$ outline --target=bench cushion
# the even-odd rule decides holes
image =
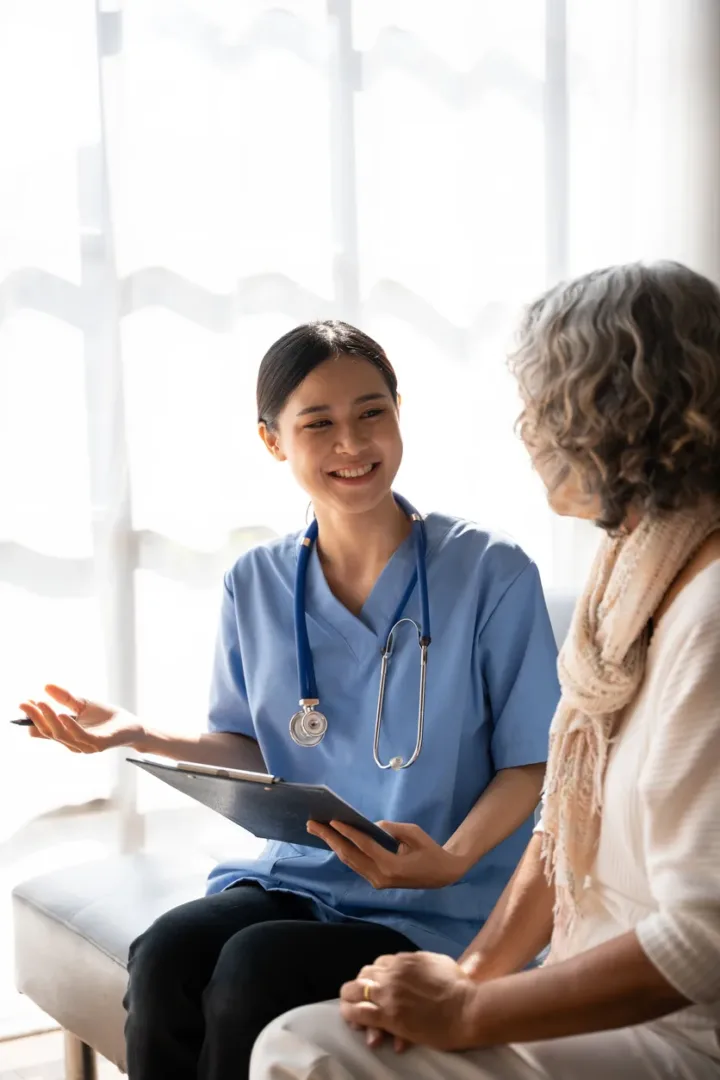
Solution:
[[[154,854],[136,854],[67,868],[30,879],[17,886],[13,893],[17,988],[66,1028],[124,1071],[124,1011],[121,1004],[126,985],[126,963],[130,943],[162,913],[203,893],[210,860],[183,861]]]

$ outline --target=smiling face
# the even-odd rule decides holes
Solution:
[[[287,400],[272,429],[261,423],[259,430],[266,446],[277,460],[287,461],[298,483],[308,494],[315,505],[346,513],[362,513],[372,510],[388,495],[402,460],[402,447],[397,408],[385,378],[373,364],[361,358],[342,355],[322,363],[309,373]]]

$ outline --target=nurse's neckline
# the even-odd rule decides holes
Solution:
[[[444,516],[438,512],[429,511],[419,515],[425,524],[426,528],[427,544],[426,552],[428,556],[435,553],[444,539],[452,530],[454,520],[449,520],[445,525],[443,520]],[[293,555],[296,559],[305,539],[306,527],[286,535],[286,540],[291,543]]]
[[[338,558],[323,548],[321,535],[317,535],[313,544],[316,559],[329,590],[343,607],[357,619],[361,618],[367,603],[386,569],[406,549],[412,536],[413,523],[410,514],[412,510],[404,501],[396,498],[394,508],[398,515],[393,517],[393,539],[388,535],[391,530],[377,531],[378,540],[383,536],[387,542],[383,546],[378,542],[375,552],[369,552],[357,544],[357,539],[363,536],[362,524],[351,533],[353,543],[345,558]]]
[[[413,521],[403,513],[403,528],[402,533],[394,547],[390,550],[385,560],[385,565],[402,546],[406,544],[408,540],[412,535]],[[332,566],[337,562],[322,546],[320,533],[319,533],[314,545],[318,558],[322,566]]]
[[[323,566],[336,566],[342,561],[333,552],[333,548],[348,555],[349,571],[354,574],[355,570],[352,564],[358,565],[368,557],[367,536],[374,533],[376,540],[375,550],[383,552],[375,562],[382,560],[384,566],[412,533],[412,519],[404,501],[392,493],[394,501],[392,518],[387,516],[388,505],[383,512],[385,525],[379,524],[369,515],[357,515],[357,519],[350,522],[344,522],[338,527],[330,526],[331,539],[329,544],[323,543],[322,524],[322,516],[316,515],[317,529],[314,544],[318,556]],[[352,558],[352,554],[360,554],[361,558]]]
[[[380,579],[389,565],[408,544],[413,532],[413,521],[406,507],[398,500],[395,505],[400,516],[394,519],[401,526],[396,541],[382,550],[379,546],[374,554],[359,555],[356,547],[354,560],[351,553],[346,560],[339,560],[323,548],[319,534],[313,544],[319,566],[328,588],[339,602],[355,617],[359,618]]]
[[[307,525],[293,534],[295,542],[294,545],[296,555],[305,541],[307,529]],[[412,519],[404,513],[405,520],[409,527],[395,549],[396,551],[405,544],[412,535]],[[427,526],[433,516],[432,512],[428,512],[424,513],[417,511],[417,515]],[[430,552],[437,545],[438,537],[427,536],[427,551]],[[313,541],[312,546],[317,550],[318,546],[317,541]],[[308,523],[313,519],[308,519]]]

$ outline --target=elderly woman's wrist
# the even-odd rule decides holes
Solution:
[[[465,978],[459,1005],[453,1038],[454,1045],[451,1049],[460,1050],[469,1050],[489,1045],[489,1038],[486,1029],[487,999],[487,987],[469,978]]]
[[[470,946],[458,962],[459,966],[466,977],[474,983],[484,983],[516,972],[518,968],[502,948],[488,949]]]

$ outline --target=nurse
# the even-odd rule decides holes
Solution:
[[[258,858],[237,857],[212,871],[206,896],[162,915],[130,948],[126,1035],[129,1080],[245,1077],[254,1040],[269,1021],[293,1007],[338,996],[340,985],[381,954],[422,949],[460,957],[505,888],[529,839],[541,788],[550,721],[559,697],[555,646],[536,568],[516,545],[469,522],[435,513],[414,521],[412,508],[391,490],[402,456],[396,376],[381,346],[346,323],[331,321],[299,326],[274,343],[261,363],[257,387],[259,431],[266,449],[279,462],[286,462],[312,502],[316,530],[284,537],[243,554],[225,578],[207,733],[194,737],[168,735],[138,718],[49,686],[48,693],[64,710],[27,700],[22,707],[35,723],[31,735],[54,738],[76,751],[91,752],[119,745],[172,758],[269,771],[288,780],[326,784],[400,841],[395,855],[350,828],[309,823],[307,830],[327,842],[324,849],[271,842]],[[431,624],[422,746],[415,762],[420,672],[418,633],[408,621],[400,624],[394,637],[376,755],[374,749],[382,648],[397,617],[424,624],[417,570],[425,568]],[[299,552],[304,548],[308,571],[299,601],[316,686],[312,695],[299,689],[294,607]],[[288,720],[307,696],[318,697],[328,730],[315,746],[299,745],[291,736]],[[396,758],[407,768],[379,768]]]

